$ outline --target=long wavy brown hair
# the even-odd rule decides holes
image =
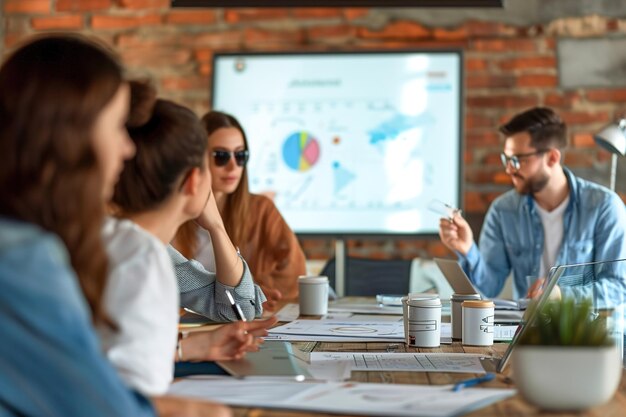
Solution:
[[[250,194],[248,184],[247,168],[244,165],[241,179],[233,193],[227,195],[225,204],[223,208],[220,212],[227,232],[233,244],[239,247],[244,247],[245,231],[245,225],[251,221],[248,217],[248,212],[250,204]],[[249,149],[246,135],[241,125],[236,118],[226,113],[216,111],[212,111],[205,114],[201,120],[207,133],[208,138],[216,131],[221,128],[236,128],[242,134],[245,150]],[[184,224],[180,227],[175,239],[175,245],[180,252],[188,258],[193,258],[196,254],[198,245],[197,234],[198,225],[191,221]]]
[[[35,39],[16,50],[6,61],[0,71],[0,215],[37,225],[59,236],[69,252],[71,263],[96,321],[106,319],[100,305],[107,277],[108,262],[101,238],[101,231],[105,205],[102,179],[93,145],[92,133],[97,119],[103,109],[115,95],[123,81],[122,67],[114,56],[104,47],[90,39],[73,35],[55,35]]]

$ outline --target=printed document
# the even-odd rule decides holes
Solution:
[[[515,394],[515,390],[507,389],[469,388],[456,392],[452,392],[452,385],[436,386],[356,383],[348,382],[341,383],[335,382],[326,383],[312,382],[286,382],[251,380],[241,380],[208,376],[185,379],[172,385],[168,394],[183,397],[189,397],[215,401],[235,406],[271,408],[341,414],[401,417],[450,417],[464,414],[502,400]]]
[[[382,352],[367,353],[359,352],[310,352],[309,357],[311,364],[322,362],[348,363],[352,371],[405,371],[430,372],[486,373],[479,359],[485,355],[458,353],[416,353]]]

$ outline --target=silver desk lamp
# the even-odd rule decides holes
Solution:
[[[617,156],[625,156],[626,152],[626,119],[621,119],[619,122],[610,124],[594,135],[594,139],[597,144],[608,151],[612,154],[610,185],[610,189],[614,191],[615,190],[615,186],[617,163]]]

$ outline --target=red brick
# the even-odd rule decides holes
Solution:
[[[13,13],[26,13],[30,14],[49,13],[51,9],[51,0],[4,0],[4,13],[8,14]]]
[[[213,49],[203,48],[199,48],[201,49],[197,49],[194,53],[194,59],[199,62],[205,63],[211,63],[214,55],[214,51]]]
[[[117,0],[118,7],[126,9],[142,10],[151,9],[169,9],[171,5],[171,0]]]
[[[124,16],[102,15],[94,15],[91,19],[91,26],[95,29],[120,29],[144,26],[152,26],[161,24],[162,22],[161,16],[157,14],[150,14],[142,16]]]
[[[513,76],[505,75],[501,76],[495,75],[468,75],[466,78],[466,88],[470,89],[491,88],[508,88],[512,87],[516,85],[516,78]]]
[[[482,213],[486,212],[487,208],[487,204],[485,202],[483,197],[480,193],[476,192],[465,192],[464,199],[464,207],[466,212],[477,213]]]
[[[532,57],[517,58],[511,59],[507,59],[501,60],[498,64],[499,68],[503,70],[537,69],[556,68],[557,63],[555,57],[551,56],[534,56]]]
[[[535,41],[531,39],[491,39],[487,40],[483,39],[477,39],[470,42],[470,49],[481,52],[535,52],[537,49],[537,45]]]
[[[346,19],[350,21],[358,19],[364,17],[368,16],[370,12],[370,8],[347,8],[343,9],[343,14]]]
[[[111,0],[56,0],[56,10],[60,12],[75,11],[85,11],[100,10],[109,9],[112,5]]]
[[[487,60],[483,59],[473,58],[467,58],[465,61],[465,70],[468,72],[480,71],[484,71],[488,69],[488,64]]]
[[[202,62],[198,67],[198,73],[203,76],[207,78],[209,78],[212,73],[212,67],[211,63],[206,62]]]
[[[556,46],[557,42],[555,38],[548,38],[544,40],[545,47],[546,49],[552,51],[556,49]]]
[[[553,92],[545,95],[544,102],[545,106],[553,107],[570,108],[581,101],[581,98],[579,94],[574,92],[560,93]]]
[[[500,167],[501,165],[501,161],[500,152],[499,150],[496,152],[490,152],[486,153],[480,162],[481,162],[482,166]]]
[[[464,157],[463,159],[465,164],[467,165],[472,163],[474,159],[473,157],[473,153],[469,151],[465,151],[464,153]]]
[[[63,15],[59,16],[44,17],[32,18],[31,23],[33,29],[38,30],[75,30],[83,28],[84,23],[82,15]]]
[[[194,40],[193,36],[178,32],[165,34],[161,33],[157,34],[153,33],[149,34],[144,33],[140,34],[135,32],[131,33],[122,33],[115,36],[114,44],[119,48],[142,47],[178,47],[192,44]]]
[[[159,47],[137,48],[124,49],[120,52],[123,62],[130,67],[148,67],[157,68],[166,67],[170,68],[183,65],[187,63],[191,60],[191,50],[178,48],[176,49]]]
[[[433,240],[435,241],[429,241],[427,250],[430,256],[435,257],[443,257],[448,256],[451,252],[444,244],[437,240]]]
[[[608,19],[606,23],[606,27],[607,31],[618,31],[619,29],[619,20],[617,19]]]
[[[193,25],[194,24],[213,24],[216,20],[216,15],[214,11],[210,10],[203,10],[195,10],[173,11],[169,13],[166,17],[166,23],[171,24]]]
[[[501,144],[500,137],[495,131],[498,126],[492,125],[494,131],[488,131],[486,132],[466,134],[465,139],[466,144],[470,147],[483,146],[497,146]]]
[[[471,114],[467,114],[465,120],[465,126],[466,130],[476,129],[483,128],[494,128],[494,122],[493,118],[481,115]]]
[[[291,44],[296,45],[301,44],[304,38],[302,30],[274,30],[274,31],[250,28],[245,31],[244,37],[246,45],[264,44]]]
[[[507,108],[525,108],[537,106],[539,102],[538,98],[534,96],[516,94],[514,95],[500,95],[478,96],[468,97],[467,101],[469,108],[494,108],[498,109]]]
[[[423,26],[417,23],[409,21],[397,21],[389,24],[380,30],[372,30],[365,28],[360,28],[358,32],[359,37],[366,39],[420,39],[429,38],[431,35],[431,31]]]
[[[526,74],[518,76],[517,81],[517,86],[522,87],[556,87],[558,84],[558,78],[556,75],[542,74]]]
[[[204,32],[198,35],[193,42],[194,45],[201,46],[208,46],[216,49],[235,48],[241,48],[243,41],[243,32],[239,30],[234,30],[232,31]]]
[[[319,26],[309,27],[305,30],[309,39],[320,40],[326,39],[347,38],[354,37],[356,33],[356,29],[352,26],[344,24],[340,25],[324,26]]]
[[[451,48],[462,49],[467,46],[467,41],[462,40],[448,41],[436,41],[429,39],[424,40],[418,39],[392,40],[367,39],[361,40],[357,39],[355,43],[351,45],[355,48],[364,49],[400,49],[404,48],[427,49],[442,49]]]
[[[164,90],[173,91],[191,91],[195,90],[202,91],[208,91],[209,81],[206,77],[190,76],[169,76],[171,77],[166,77],[161,80],[161,85]]]
[[[574,147],[579,148],[592,148],[596,146],[596,144],[591,133],[575,133],[572,138],[572,143]]]
[[[515,28],[498,23],[493,22],[477,21],[469,21],[464,24],[464,27],[470,37],[474,38],[485,37],[489,37],[512,36],[516,34]]]
[[[453,29],[445,29],[437,28],[433,30],[433,35],[435,39],[446,40],[453,40],[464,39],[468,38],[468,33],[465,27],[461,27]]]
[[[626,89],[605,89],[591,90],[587,90],[585,94],[587,99],[590,101],[599,102],[622,102],[626,101]]]
[[[227,9],[224,14],[225,21],[231,24],[243,22],[270,20],[285,19],[289,17],[289,13],[288,9],[272,8],[266,8],[262,9]]]
[[[500,171],[493,174],[493,182],[494,184],[503,185],[512,185],[512,181],[510,176],[504,171]],[[494,200],[492,198],[489,202],[489,203]]]
[[[342,17],[342,13],[341,9],[337,8],[296,8],[292,10],[292,17],[300,19],[308,19],[329,18]]]
[[[596,112],[570,111],[561,111],[560,115],[567,125],[580,125],[596,123],[606,123],[610,121],[611,117],[608,112]]]
[[[564,163],[569,167],[574,167],[589,168],[593,167],[594,159],[592,153],[585,151],[578,151],[570,150],[565,152],[564,159]]]

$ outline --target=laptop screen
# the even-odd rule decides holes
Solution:
[[[501,373],[507,364],[513,350],[525,332],[537,319],[542,308],[549,300],[557,285],[562,297],[572,297],[577,300],[590,299],[593,303],[595,314],[609,314],[612,318],[612,331],[616,341],[623,350],[624,324],[624,305],[626,293],[626,259],[596,262],[557,266],[551,269],[545,282],[543,291],[537,300],[537,307],[527,311],[528,316],[524,317],[514,338],[497,366],[497,371]]]

